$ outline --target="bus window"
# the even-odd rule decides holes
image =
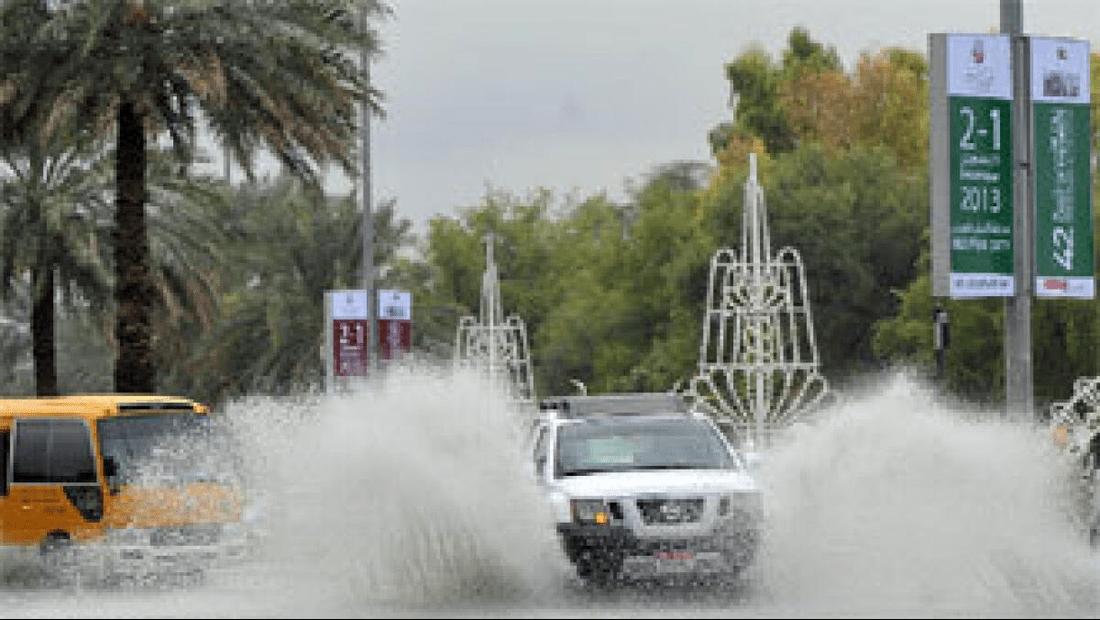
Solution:
[[[51,422],[50,478],[52,482],[70,483],[97,482],[89,428],[84,422],[73,420],[56,420]]]
[[[14,447],[15,457],[13,465],[13,482],[28,483],[43,483],[48,481],[48,443],[49,421],[44,420],[17,421]]]
[[[22,483],[63,483],[96,482],[94,460],[88,426],[81,420],[18,420],[16,423],[12,481]]]

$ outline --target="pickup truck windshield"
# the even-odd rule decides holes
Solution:
[[[645,420],[632,419],[616,420],[598,420],[564,425],[559,429],[556,447],[555,477],[575,476],[601,472],[611,472],[650,469],[729,469],[737,466],[714,429],[703,420],[684,418],[679,419]]]

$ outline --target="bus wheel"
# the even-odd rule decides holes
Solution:
[[[67,581],[75,572],[76,565],[75,548],[68,534],[61,532],[52,532],[46,536],[40,544],[39,549],[43,565],[49,577],[63,581]]]

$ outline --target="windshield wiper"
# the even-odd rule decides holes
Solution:
[[[637,465],[632,467],[631,469],[707,469],[708,467],[702,464],[649,464],[647,465]]]
[[[581,468],[577,469],[572,469],[561,472],[561,477],[572,476],[588,475],[595,473],[605,473],[617,471],[622,471],[619,469],[597,468]]]

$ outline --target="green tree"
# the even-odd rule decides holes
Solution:
[[[725,66],[726,77],[730,84],[731,100],[736,102],[734,123],[722,123],[708,135],[712,150],[716,154],[723,150],[734,137],[761,139],[770,153],[787,152],[796,147],[801,136],[801,129],[782,103],[790,83],[816,75],[841,73],[841,65],[836,51],[813,40],[804,28],[795,27],[788,36],[788,46],[782,54],[782,62],[777,65],[765,50],[755,45]]]
[[[430,288],[425,297],[430,312],[446,320],[446,326],[439,324],[440,334],[454,341],[459,320],[466,315],[480,320],[482,279],[486,269],[486,239],[491,233],[494,245],[494,261],[497,266],[502,309],[506,316],[516,315],[523,321],[532,353],[537,392],[545,388],[539,384],[544,354],[537,335],[548,314],[562,301],[561,286],[571,285],[570,274],[562,271],[562,257],[578,251],[562,236],[552,193],[544,189],[535,190],[526,199],[490,187],[479,206],[464,208],[457,218],[436,217],[431,222],[424,254],[430,269]]]
[[[359,26],[360,9],[376,17],[386,10],[380,3],[339,0],[240,2],[229,0],[83,0],[55,6],[41,0],[11,0],[0,7],[0,22],[5,28],[2,58],[7,64],[0,73],[0,94],[11,92],[23,81],[46,81],[50,113],[43,130],[46,136],[70,120],[97,136],[116,130],[114,261],[118,354],[115,370],[117,392],[155,391],[151,311],[157,292],[151,281],[146,215],[147,187],[147,154],[149,139],[167,133],[182,161],[190,159],[200,111],[216,137],[228,147],[246,170],[252,170],[254,149],[262,144],[289,169],[314,181],[320,164],[332,159],[353,175],[356,165],[350,145],[357,133],[356,104],[365,99],[379,113],[378,93],[367,86],[357,60],[359,50],[377,51],[377,36]],[[10,36],[12,28],[31,33],[30,41]]]
[[[830,150],[845,150],[857,145],[890,147],[903,169],[923,170],[927,155],[928,109],[927,66],[923,57],[915,53],[899,49],[888,49],[876,54],[862,54],[852,75],[844,74],[838,65],[823,63],[805,65],[799,70],[785,72],[780,88],[780,103],[800,142],[820,142]]]
[[[623,276],[612,263],[623,253],[629,228],[635,217],[624,205],[615,204],[601,194],[582,201],[557,223],[556,244],[560,250],[551,255],[551,270],[542,286],[552,294],[552,302],[546,310],[545,319],[531,334],[537,364],[536,389],[540,394],[568,394],[576,389],[572,381],[581,381],[594,392],[606,389],[597,373],[607,365],[608,356],[596,359],[611,339],[626,302],[606,277],[611,276],[617,280]]]
[[[872,327],[876,321],[895,315],[899,302],[894,291],[907,285],[915,277],[927,210],[925,181],[901,170],[888,147],[856,147],[835,153],[818,143],[809,143],[792,152],[759,160],[759,179],[764,188],[773,252],[787,245],[801,254],[823,372],[835,386],[855,374],[878,366],[878,357],[872,348]],[[708,190],[713,205],[708,212],[707,228],[718,231],[717,247],[739,248],[744,177],[729,172]]]
[[[543,287],[555,291],[557,300],[534,335],[542,388],[552,393],[568,393],[574,389],[572,380],[582,381],[591,391],[665,391],[693,372],[698,355],[698,340],[706,292],[707,269],[715,245],[702,216],[701,187],[711,172],[707,166],[694,162],[678,162],[655,168],[626,204],[614,204],[602,196],[591,197],[560,220],[558,240],[563,249],[553,257],[555,267]]]
[[[934,371],[932,316],[933,309],[937,304],[949,313],[949,347],[945,356],[944,389],[964,401],[992,405],[1003,401],[1004,385],[1002,301],[997,299],[967,300],[935,300],[931,294],[931,282],[928,271],[928,254],[925,248],[920,259],[920,273],[909,283],[897,291],[899,307],[894,315],[880,319],[873,327],[873,347],[875,354],[892,366],[908,368],[926,377],[931,377]]]
[[[709,138],[712,149],[716,152],[724,148],[733,135],[761,137],[770,152],[781,152],[793,149],[795,137],[789,121],[779,104],[780,90],[780,69],[776,67],[767,52],[761,48],[753,48],[726,65],[726,76],[730,84],[731,100],[735,102],[734,122],[721,124],[711,132]]]
[[[148,221],[150,274],[158,302],[150,321],[158,385],[169,387],[178,360],[187,356],[197,337],[211,330],[219,316],[218,300],[236,259],[234,252],[240,232],[223,217],[232,193],[224,179],[209,175],[195,175],[180,167],[169,153],[153,151],[149,163],[149,202]],[[263,212],[264,204],[253,205]]]
[[[363,217],[353,194],[341,197],[325,196],[318,187],[285,174],[273,180],[240,186],[216,206],[220,211],[209,215],[225,233],[223,272],[215,283],[216,301],[208,325],[199,326],[199,338],[175,338],[181,345],[173,360],[165,360],[165,383],[176,389],[215,402],[257,391],[276,394],[319,387],[323,378],[321,350],[324,340],[323,299],[328,290],[361,287]],[[391,199],[378,205],[374,214],[375,240],[375,263],[385,272],[400,248],[410,243],[410,220],[398,218]],[[390,284],[387,275],[378,280],[379,288]]]

